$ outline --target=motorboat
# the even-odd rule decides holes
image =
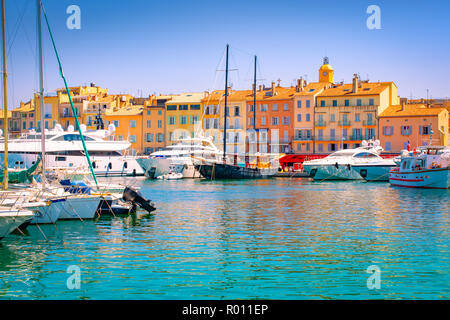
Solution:
[[[353,166],[360,164],[367,164],[381,161],[383,159],[379,154],[384,150],[379,144],[378,140],[374,141],[363,141],[362,146],[354,149],[345,149],[337,151],[324,158],[305,161],[302,165],[305,171],[308,172],[313,179],[318,181],[331,180],[359,180],[364,179],[358,171],[353,169]]]
[[[130,141],[114,140],[115,125],[111,124],[108,126],[108,130],[101,129],[97,130],[86,130],[86,125],[82,124],[80,126],[95,174],[99,176],[136,176],[145,174],[142,168],[137,162],[135,156],[126,154],[131,145]],[[89,170],[89,169],[79,132],[74,130],[74,127],[70,125],[66,131],[63,130],[60,124],[56,124],[54,129],[50,130],[45,129],[45,161],[47,169],[56,168],[70,168],[78,170]],[[32,129],[27,132],[22,134],[18,139],[8,139],[8,148],[9,164],[15,168],[29,168],[34,165],[41,153],[41,133]],[[4,148],[3,143],[0,143],[0,158],[3,163]]]
[[[389,174],[389,181],[392,186],[406,187],[411,188],[429,188],[448,189],[450,186],[450,150],[448,147],[440,146],[427,146],[411,151],[405,151],[401,156],[401,161],[399,166],[392,169]]]
[[[168,174],[170,171],[176,173],[182,173],[184,178],[199,178],[201,175],[195,168],[192,156],[209,160],[216,160],[221,154],[212,141],[212,137],[205,138],[201,137],[192,138],[191,137],[178,139],[176,143],[166,147],[165,149],[155,152],[144,158],[142,157],[137,158],[137,161],[145,171],[147,176],[154,178]]]
[[[184,178],[182,173],[176,173],[172,172],[164,175],[162,175],[157,177],[157,179],[164,180],[176,180]]]
[[[33,212],[29,210],[24,210],[16,209],[6,206],[0,206],[0,240],[12,232],[20,226],[26,223],[31,220],[34,216]]]

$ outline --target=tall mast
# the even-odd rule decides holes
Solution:
[[[36,0],[37,10],[37,26],[38,48],[39,72],[39,93],[40,101],[39,99],[40,111],[40,120],[41,126],[40,124],[41,138],[41,151],[42,177],[42,188],[45,184],[45,172],[46,168],[45,163],[45,118],[44,111],[45,113],[44,100],[44,90],[43,65],[42,42],[42,35],[41,12],[41,0]]]
[[[229,50],[229,46],[227,43],[226,50],[226,60],[225,79],[225,99],[224,104],[225,102],[224,111],[224,127],[223,146],[223,162],[226,163],[226,139],[227,119],[227,107],[228,87],[228,58]]]
[[[7,72],[6,39],[5,11],[5,0],[1,0],[2,20],[2,30],[3,44],[2,42],[3,50],[3,97],[4,99],[3,104],[4,122],[3,120],[4,128],[4,171],[3,186],[3,190],[8,190],[8,141],[7,143],[8,137],[8,116],[7,93]]]
[[[253,93],[254,98],[253,111],[253,125],[255,132],[256,130],[256,85],[257,79],[256,81],[257,65],[257,57],[255,54],[254,61],[254,74]]]

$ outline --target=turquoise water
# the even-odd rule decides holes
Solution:
[[[30,225],[27,236],[11,235],[0,242],[0,299],[280,299],[450,299],[449,200],[450,190],[422,190],[395,188],[386,183],[344,182],[330,182],[316,183],[300,179],[283,179],[219,182],[194,180],[172,181],[147,181],[140,179],[128,179],[130,183],[141,185],[143,193],[154,201],[158,208],[153,215],[142,215],[82,222],[76,221],[58,222],[56,226],[42,226],[49,242],[44,240],[37,228]],[[366,269],[374,264],[381,270],[380,289],[368,290]],[[80,268],[80,288],[71,290],[67,286],[67,268],[73,264]]]

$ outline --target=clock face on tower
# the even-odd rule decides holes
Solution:
[[[327,76],[327,72],[325,70],[323,73],[323,76]]]

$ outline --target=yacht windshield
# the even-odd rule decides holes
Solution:
[[[349,157],[353,156],[354,152],[337,152],[335,153],[334,153],[328,156],[329,157]]]

